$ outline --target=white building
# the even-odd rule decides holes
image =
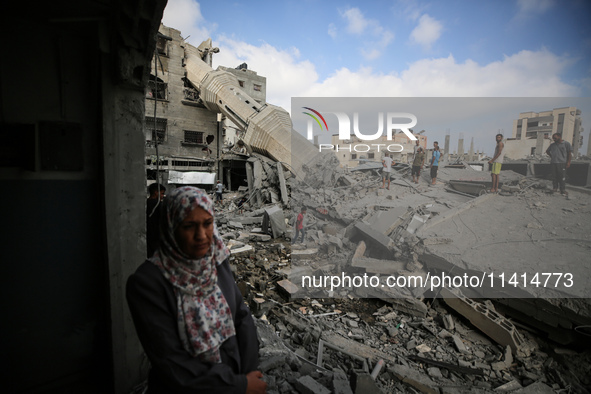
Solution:
[[[362,161],[370,161],[381,162],[385,153],[390,153],[395,163],[408,163],[412,158],[416,143],[403,133],[395,133],[391,141],[384,136],[372,141],[363,141],[352,134],[350,140],[343,141],[339,139],[339,134],[332,135],[331,142],[334,148],[334,152],[338,159],[342,167],[346,167],[350,168],[355,167]],[[427,136],[416,134],[420,146],[427,150]],[[393,147],[388,151],[390,145],[397,145]],[[402,145],[402,150],[399,149]]]
[[[509,158],[514,159],[521,159],[529,156],[538,155],[543,155],[552,141],[551,136],[555,133],[561,133],[563,139],[571,143],[573,147],[573,156],[576,157],[583,142],[583,130],[580,116],[582,112],[575,107],[564,107],[551,110],[539,112],[524,112],[520,113],[519,118],[513,121],[513,129],[511,138],[507,138],[505,155]]]

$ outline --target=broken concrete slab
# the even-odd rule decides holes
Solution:
[[[542,382],[536,382],[526,387],[519,389],[518,390],[513,392],[513,394],[553,394],[556,392],[552,388]]]
[[[344,372],[338,370],[334,372],[332,384],[333,394],[353,394],[350,383],[346,376]]]
[[[441,287],[440,294],[443,299],[448,305],[468,319],[473,324],[483,332],[498,343],[504,346],[510,346],[515,353],[526,357],[530,355],[531,351],[531,347],[513,325],[512,323],[495,312],[486,307],[484,304],[478,303],[462,295],[457,289],[451,290]]]
[[[376,259],[368,257],[353,257],[351,261],[351,267],[361,268],[365,269],[366,272],[370,273],[391,275],[405,269],[406,263],[404,262],[389,260]]]
[[[513,392],[516,390],[523,388],[523,387],[518,380],[515,379],[495,388],[494,390],[498,392]]]
[[[300,290],[299,287],[290,281],[286,279],[277,282],[277,286],[281,293],[286,297],[288,301],[292,299],[291,298],[296,296],[299,290]]]
[[[374,229],[365,223],[361,222],[357,222],[354,226],[357,236],[361,237],[366,243],[370,244],[377,249],[382,253],[390,253],[390,245],[393,241],[391,239],[382,233]]]
[[[378,387],[373,379],[368,372],[360,371],[354,371],[351,376],[350,380],[352,389],[355,394],[376,393],[382,393],[382,390]]]
[[[423,393],[430,394],[439,394],[438,384],[434,382],[428,377],[414,369],[400,364],[394,364],[396,365],[389,366],[387,370],[402,382],[411,386]]]
[[[385,235],[389,235],[397,226],[401,224],[405,215],[408,211],[408,207],[395,207],[397,208],[392,208],[385,211],[379,210],[364,220],[373,228],[373,229]]]
[[[277,238],[284,235],[286,231],[285,216],[284,216],[282,208],[278,206],[265,207],[265,214],[263,219],[262,228],[265,233],[268,233],[269,227],[272,232],[273,238]]]
[[[469,350],[466,347],[462,340],[456,335],[452,335],[452,339],[455,346],[458,351],[463,354],[470,354]]]
[[[245,244],[236,240],[228,240],[230,241],[226,242],[226,246],[229,248],[230,252],[233,256],[246,255],[247,255],[255,251],[255,248],[250,245]]]
[[[297,379],[295,385],[297,390],[302,394],[331,394],[331,390],[330,390],[319,383],[310,376],[306,375],[301,377]]]
[[[362,358],[371,360],[376,363],[379,359],[383,359],[389,363],[395,363],[396,361],[393,356],[390,355],[379,350],[353,340],[346,338],[334,333],[326,331],[323,331],[320,338],[327,343],[337,348],[345,350],[346,352],[354,354]]]

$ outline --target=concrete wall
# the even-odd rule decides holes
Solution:
[[[3,140],[0,179],[6,187],[0,198],[4,211],[3,261],[4,265],[3,303],[4,319],[2,348],[8,369],[2,384],[4,392],[84,392],[91,388],[97,392],[127,393],[146,376],[140,368],[143,353],[132,326],[124,294],[126,278],[145,258],[144,138],[142,128],[144,113],[144,90],[155,34],[166,2],[161,0],[141,5],[121,2],[116,6],[82,0],[40,4],[15,3],[5,15],[2,31],[4,37],[12,37],[4,47],[11,59],[0,64],[2,80],[0,84]],[[67,15],[86,15],[81,20]]]
[[[525,158],[531,156],[531,152],[532,148],[536,148],[537,141],[537,139],[527,139],[523,140],[505,140],[505,157],[510,159],[517,160]],[[550,144],[551,140],[549,139],[544,139],[542,148],[541,153],[536,149],[535,154],[538,155],[545,155],[546,150]]]

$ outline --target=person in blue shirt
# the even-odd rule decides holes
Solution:
[[[439,161],[441,155],[438,143],[436,140],[433,144],[434,144],[434,148],[430,165],[430,172],[431,178],[432,180],[431,185],[435,185],[437,176]]]

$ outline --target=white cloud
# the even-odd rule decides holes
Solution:
[[[433,43],[439,39],[441,35],[443,29],[443,25],[438,21],[427,14],[425,14],[420,17],[419,22],[417,26],[411,33],[410,37],[412,42],[418,43],[426,49],[429,49]]]
[[[424,12],[429,5],[421,4],[416,0],[398,0],[395,6],[397,13],[400,9],[405,16],[405,17],[412,21],[416,21]]]
[[[390,96],[413,97],[516,97],[524,96],[557,97],[579,96],[578,88],[562,82],[558,76],[567,64],[551,52],[544,50],[536,52],[522,51],[511,56],[506,56],[503,60],[484,65],[469,60],[462,64],[457,63],[451,54],[446,58],[426,59],[410,64],[408,68],[399,74],[376,74],[369,68],[363,68],[357,71],[342,68],[329,78],[310,87],[308,96],[369,96],[386,97]]]
[[[521,13],[543,13],[550,9],[554,4],[554,0],[517,0],[517,4]]]
[[[366,19],[358,8],[350,8],[343,12],[341,12],[341,16],[348,21],[347,30],[348,32],[354,34],[362,34],[370,23],[370,21]]]
[[[329,36],[330,36],[334,39],[336,38],[337,34],[337,30],[336,26],[332,23],[330,23],[328,27],[328,32]]]
[[[184,38],[190,35],[193,43],[197,46],[211,35],[211,30],[216,27],[214,25],[210,28],[206,27],[206,23],[201,13],[200,4],[192,0],[169,0],[164,11],[162,22],[165,26],[172,27],[180,31]]]
[[[291,97],[510,97],[580,97],[580,88],[568,84],[559,79],[568,62],[546,50],[534,51],[524,51],[505,57],[501,60],[483,65],[470,60],[458,64],[451,54],[444,58],[423,59],[412,63],[402,72],[389,74],[377,73],[367,66],[354,71],[344,67],[337,70],[328,78],[320,80],[314,64],[307,60],[300,60],[298,49],[281,50],[266,44],[255,46],[223,37],[213,44],[220,47],[220,53],[214,56],[214,68],[218,65],[234,67],[246,61],[250,69],[267,78],[267,101],[290,111]]]
[[[370,19],[366,19],[362,13],[358,8],[350,8],[344,11],[340,11],[341,16],[346,20],[347,24],[346,31],[354,35],[362,36],[363,40],[363,46],[360,50],[365,59],[369,60],[373,60],[379,57],[390,43],[394,40],[394,34],[390,31],[383,28],[377,20]],[[331,32],[329,25],[329,34],[334,37]]]

